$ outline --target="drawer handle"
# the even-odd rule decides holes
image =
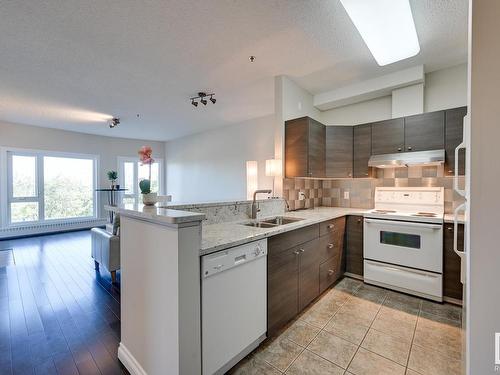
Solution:
[[[295,255],[299,255],[299,252],[300,251],[296,250],[293,252]]]
[[[328,243],[328,248],[331,249],[335,246],[333,245],[335,244],[331,243],[329,245]]]
[[[334,224],[329,224],[328,227],[328,229],[333,229],[334,228]]]
[[[335,272],[335,271],[330,269],[329,271],[328,269],[328,275],[330,275],[330,276],[334,274]]]
[[[306,250],[301,248],[299,251],[302,253],[306,252],[304,251]]]

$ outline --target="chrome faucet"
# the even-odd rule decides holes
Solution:
[[[256,196],[258,193],[262,193],[271,194],[273,190],[267,189],[263,190],[256,190],[253,195],[253,198],[251,210],[251,217],[252,219],[256,219],[257,218],[257,214],[260,210],[257,205],[256,200]]]

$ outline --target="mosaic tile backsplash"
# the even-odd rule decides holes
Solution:
[[[348,179],[320,179],[298,178],[285,178],[283,185],[283,195],[288,202],[291,210],[302,208],[309,208],[319,206],[347,207],[356,208],[374,208],[374,190],[377,186],[396,187],[432,187],[437,186],[445,188],[445,213],[451,213],[463,200],[453,189],[453,178],[444,176],[444,166],[427,166],[423,167],[376,169],[376,178]],[[306,195],[306,200],[299,200],[299,194],[301,190]],[[344,192],[349,192],[349,199],[344,199]],[[460,177],[459,184],[463,186],[464,178]]]

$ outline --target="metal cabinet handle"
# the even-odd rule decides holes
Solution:
[[[299,249],[300,253],[304,253],[305,251],[305,249],[300,249],[300,251]]]
[[[329,271],[328,269],[328,275],[330,275],[330,276],[334,274],[335,272],[335,271],[330,269]]]
[[[411,152],[412,148],[411,146],[410,146],[408,146],[408,150],[410,150]]]
[[[329,243],[328,246],[329,249],[331,249],[335,246],[334,245],[333,243]]]
[[[361,217],[360,219],[359,217],[357,220],[358,223],[361,223],[362,221]]]
[[[301,253],[297,250],[296,249],[293,253],[296,255],[299,255]]]
[[[333,229],[334,228],[334,224],[329,224],[328,227],[328,229]]]
[[[398,147],[397,151],[402,151],[402,148],[400,147]]]
[[[452,231],[453,231],[453,227],[452,226],[448,226],[447,229],[447,230]]]

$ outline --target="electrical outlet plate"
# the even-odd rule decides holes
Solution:
[[[349,195],[349,191],[345,191],[344,194],[344,199],[348,200],[349,198],[350,200]]]

